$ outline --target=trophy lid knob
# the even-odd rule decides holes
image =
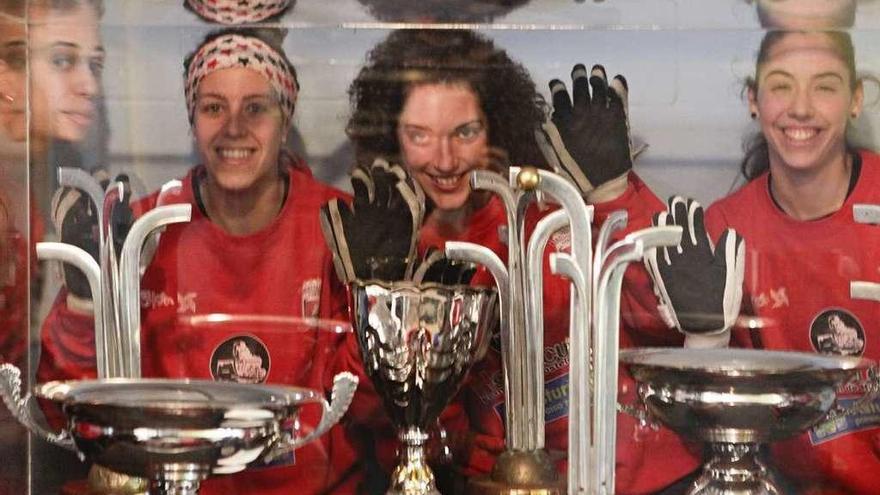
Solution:
[[[516,177],[518,187],[524,190],[529,191],[536,189],[540,182],[540,176],[537,169],[532,166],[523,166]]]

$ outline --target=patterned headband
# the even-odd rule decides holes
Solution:
[[[185,95],[190,124],[194,123],[195,102],[199,85],[206,76],[218,70],[230,68],[243,67],[256,71],[267,79],[279,101],[285,126],[291,122],[299,89],[299,85],[295,73],[280,54],[265,43],[257,38],[235,34],[227,34],[219,37],[203,45],[192,58],[189,66],[185,83]]]
[[[187,0],[188,5],[198,14],[210,21],[228,25],[235,25],[259,22],[284,11],[290,4],[290,0]]]

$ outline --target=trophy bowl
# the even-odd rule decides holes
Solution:
[[[19,421],[47,441],[76,451],[80,457],[117,472],[148,479],[151,494],[197,494],[201,480],[213,475],[235,473],[252,467],[263,466],[322,435],[338,421],[349,405],[357,383],[356,377],[346,373],[338,374],[334,383],[332,404],[328,404],[320,392],[290,387],[179,379],[112,379],[51,382],[36,386],[33,394],[21,399],[19,370],[9,364],[0,367],[4,401]],[[66,428],[57,434],[44,431],[32,418],[30,413],[34,397],[51,401],[59,406],[67,420]],[[320,404],[324,410],[319,425],[308,434],[302,434],[298,418],[300,409],[307,404]]]
[[[429,283],[358,281],[350,285],[350,306],[364,368],[379,393],[404,446],[401,460],[392,475],[390,493],[411,495],[437,493],[433,473],[425,461],[424,445],[427,438],[426,427],[434,423],[451,398],[456,394],[472,364],[484,355],[497,318],[496,312],[497,296],[494,288]]]
[[[839,387],[875,364],[864,358],[827,356],[796,352],[737,349],[642,348],[621,350],[620,358],[639,385],[639,395],[647,410],[647,415],[688,438],[710,443],[712,457],[704,466],[704,473],[690,489],[689,494],[771,494],[780,493],[757,456],[760,444],[782,439],[798,434],[822,421],[834,407]]]

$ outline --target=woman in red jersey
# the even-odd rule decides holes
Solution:
[[[321,390],[330,380],[326,364],[341,336],[304,323],[296,326],[295,321],[344,316],[345,298],[332,272],[332,259],[322,242],[318,213],[322,204],[343,194],[315,180],[307,165],[284,149],[299,90],[296,72],[282,48],[280,31],[229,28],[209,35],[185,61],[185,97],[195,145],[201,163],[188,171],[179,189],[156,193],[131,205],[136,215],[160,204],[192,204],[192,221],[167,226],[141,281],[142,374],[146,377],[179,377],[304,386]],[[296,451],[294,464],[216,477],[203,482],[200,493],[276,494],[287,493],[354,493],[357,483],[354,453],[342,428],[336,428],[323,437]],[[55,307],[46,325],[44,346],[62,349],[61,356],[75,345],[94,354],[91,322],[63,305]],[[80,378],[94,374],[93,365],[67,367],[44,359],[40,367],[43,376]],[[304,409],[301,424],[316,426],[320,411]],[[231,317],[229,323],[215,323],[211,316],[219,313]]]
[[[470,31],[408,30],[392,33],[371,51],[366,64],[350,88],[353,112],[348,129],[361,164],[368,164],[378,156],[403,164],[424,190],[428,205],[419,240],[420,248],[443,247],[446,241],[467,241],[486,245],[506,260],[506,215],[498,198],[469,189],[469,172],[490,169],[506,175],[508,164],[547,166],[534,134],[545,121],[545,106],[526,70],[490,40]],[[469,422],[469,435],[458,435],[458,459],[467,475],[487,474],[504,448],[503,392],[499,348],[495,345],[484,360],[473,368],[460,400],[442,418],[452,434]],[[546,445],[564,473],[567,449],[569,290],[567,281],[551,275],[545,261],[545,347]],[[669,431],[640,430],[631,419],[621,416],[618,474],[619,493],[652,493],[669,485],[696,468],[696,459]],[[629,209],[630,230],[650,225],[651,215],[663,206],[629,168],[628,135],[625,159],[612,174],[594,182],[595,190],[583,191],[589,202],[595,202],[597,226],[614,210]],[[627,328],[640,328],[638,332],[627,330],[622,335],[624,345],[682,344],[651,312],[656,304],[648,279],[641,267],[633,267],[627,277],[627,286],[639,288],[623,298]],[[568,250],[568,233],[560,233],[551,240],[552,250]],[[465,408],[467,421],[457,423],[456,407]],[[382,414],[363,411],[368,401],[356,405],[355,415]]]
[[[713,239],[730,226],[743,236],[748,247],[745,267],[743,313],[755,317],[753,330],[734,329],[732,344],[752,347],[880,358],[872,326],[880,317],[880,302],[854,299],[850,295],[850,281],[878,281],[878,227],[857,222],[854,218],[854,204],[880,202],[880,158],[872,151],[853,147],[847,133],[862,111],[864,90],[855,65],[854,48],[847,32],[776,32],[765,35],[758,56],[755,76],[748,84],[749,110],[762,131],[752,140],[742,163],[742,171],[749,183],[707,209],[706,226]],[[829,428],[825,425],[793,439],[773,445],[772,460],[805,493],[874,493],[880,485],[880,459],[877,448],[880,421],[871,413],[876,407],[861,408]],[[851,390],[841,398],[844,405],[853,403],[860,390]]]

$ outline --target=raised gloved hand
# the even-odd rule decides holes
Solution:
[[[58,189],[53,196],[51,205],[52,219],[61,242],[76,246],[88,252],[96,261],[100,262],[98,208],[103,206],[95,206],[88,195],[76,188],[63,186]],[[109,212],[109,220],[114,236],[114,248],[118,256],[125,238],[134,220],[134,216],[130,207],[131,189],[128,185],[128,177],[121,173],[115,180],[125,182],[125,196]],[[88,281],[83,273],[72,265],[64,264],[62,268],[64,284],[68,291],[68,305],[75,310],[90,311],[91,294]],[[109,182],[104,171],[100,170],[94,174],[103,189]]]
[[[745,260],[745,243],[743,238],[732,229],[725,231],[718,240],[717,246],[713,246],[704,226],[703,209],[696,201],[675,195],[668,201],[668,211],[655,214],[654,226],[676,225],[681,226],[684,232],[681,243],[678,247],[652,249],[646,254],[645,263],[654,282],[655,290],[660,301],[660,312],[668,324],[687,334],[686,347],[725,347],[729,340],[729,331],[738,316],[741,302]]]
[[[579,189],[589,202],[595,203],[612,200],[624,192],[627,185],[627,175],[632,167],[631,142],[629,130],[627,101],[628,97],[628,86],[624,77],[618,74],[609,85],[604,67],[595,64],[589,74],[583,64],[576,64],[571,73],[573,89],[571,99],[563,81],[555,79],[550,82],[553,105],[553,112],[550,121],[545,123],[542,130],[536,132],[537,141],[547,160],[556,172],[570,179]]]
[[[414,283],[431,282],[446,285],[468,285],[475,274],[477,269],[477,265],[468,261],[451,260],[445,256],[445,251],[431,247],[425,252],[414,274],[413,279]]]
[[[321,209],[321,224],[325,239],[332,253],[337,274],[344,283],[357,279],[398,280],[411,277],[416,254],[417,235],[424,216],[424,196],[421,190],[399,165],[390,165],[385,161],[378,158],[368,170],[357,168],[352,175],[354,197],[351,208],[343,201],[336,199],[330,201]]]

